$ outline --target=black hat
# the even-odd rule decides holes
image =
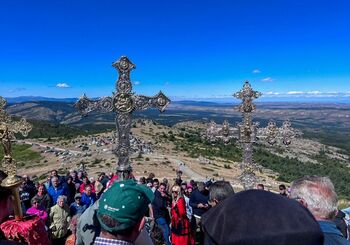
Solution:
[[[291,200],[283,196],[265,191],[257,190],[248,190],[230,196],[202,216],[202,224],[208,244],[221,244],[219,245],[234,244],[256,245],[265,244],[273,245],[294,244],[323,244],[323,235],[317,222],[309,211],[295,200]]]

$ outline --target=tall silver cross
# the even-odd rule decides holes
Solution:
[[[264,139],[271,145],[275,143],[280,139],[282,143],[288,146],[293,138],[300,134],[296,130],[292,128],[289,121],[285,121],[282,127],[278,128],[275,122],[271,120],[266,128],[259,128],[259,122],[252,122],[252,113],[256,108],[253,100],[261,96],[262,93],[253,90],[249,82],[246,81],[242,89],[238,92],[234,93],[234,97],[243,101],[239,106],[239,109],[242,113],[242,122],[238,123],[235,127],[230,127],[227,121],[225,121],[222,127],[215,124],[215,122],[211,122],[206,132],[205,137],[211,141],[219,140],[219,139],[224,141],[224,143],[228,143],[232,138],[236,138],[241,145],[243,152],[243,160],[241,164],[243,171],[239,178],[240,181],[245,189],[252,188],[258,180],[254,172],[259,167],[253,160],[253,144],[257,142],[258,139]]]
[[[14,198],[13,203],[15,216],[17,220],[22,219],[23,215],[21,205],[18,188],[22,182],[22,178],[17,175],[17,171],[16,162],[12,156],[11,142],[15,137],[15,133],[20,133],[26,137],[33,127],[23,118],[19,121],[12,121],[11,117],[5,112],[6,100],[0,96],[0,140],[4,150],[4,157],[2,160],[2,167],[8,175],[0,184],[5,187],[11,188]]]
[[[96,110],[103,112],[116,112],[116,131],[118,135],[118,144],[115,153],[118,158],[118,164],[117,171],[119,180],[128,179],[132,169],[129,162],[130,144],[129,136],[132,122],[132,112],[136,110],[143,110],[149,108],[158,108],[162,113],[171,101],[160,91],[155,97],[150,97],[139,95],[135,95],[132,91],[132,84],[130,80],[130,71],[136,68],[134,64],[126,57],[123,56],[111,65],[118,70],[119,76],[116,85],[116,92],[113,92],[112,97],[103,97],[98,100],[91,100],[87,98],[85,94],[79,99],[75,105],[83,115],[87,115],[90,112]]]
[[[5,99],[0,96],[0,140],[4,150],[4,156],[3,160],[2,165],[8,175],[16,175],[16,165],[14,160],[12,157],[11,140],[15,139],[15,133],[20,133],[26,137],[33,127],[23,118],[19,121],[13,121],[11,117],[5,111],[5,107],[7,103]]]

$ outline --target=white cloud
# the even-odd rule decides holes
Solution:
[[[318,91],[309,91],[305,93],[310,94],[316,95],[321,94],[323,93],[319,91]]]
[[[290,95],[298,95],[305,94],[305,92],[303,91],[288,91],[287,94]]]
[[[258,69],[254,69],[252,72],[253,74],[257,74],[262,72]]]
[[[264,94],[268,95],[280,95],[280,93],[278,92],[269,91]]]
[[[59,83],[55,85],[57,86],[55,87],[60,88],[69,88],[70,86],[66,83]]]
[[[260,81],[265,82],[271,82],[275,80],[270,77],[267,77],[263,79]]]
[[[263,93],[263,96],[268,97],[304,97],[310,98],[333,97],[349,97],[350,95],[350,91],[346,92],[340,92],[328,91],[324,92],[316,90],[314,91],[296,91],[280,92],[268,91]]]
[[[136,81],[135,80],[134,85],[140,85],[140,81]]]
[[[20,88],[16,88],[8,90],[9,93],[13,93],[20,92],[26,90],[26,88],[18,87]]]

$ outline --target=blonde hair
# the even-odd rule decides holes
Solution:
[[[175,200],[173,193],[172,193],[172,197],[173,201],[177,202],[177,200],[181,197],[182,197],[181,187],[180,186],[175,184],[171,189],[172,192],[173,192],[173,191],[178,193],[177,196],[177,197]]]

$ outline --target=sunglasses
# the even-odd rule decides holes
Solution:
[[[172,191],[172,193],[174,193],[178,194],[178,191]]]

